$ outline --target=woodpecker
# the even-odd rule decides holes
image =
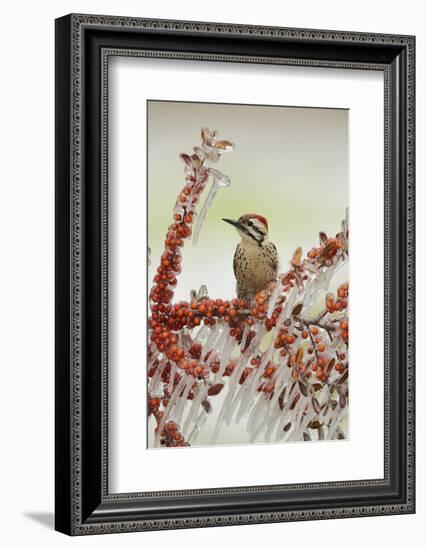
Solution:
[[[237,294],[238,298],[250,302],[256,293],[266,288],[269,283],[276,280],[279,261],[276,246],[268,238],[268,223],[265,217],[260,215],[251,213],[242,215],[238,220],[223,218],[224,221],[234,226],[242,238],[236,249],[233,260],[233,268],[237,286]]]

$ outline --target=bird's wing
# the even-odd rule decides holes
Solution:
[[[233,269],[235,277],[237,277],[237,261],[239,256],[241,252],[240,249],[240,245],[238,244],[235,251],[233,259]]]
[[[278,254],[277,249],[274,243],[270,242],[266,248],[267,252],[268,259],[272,268],[273,268],[276,273],[278,270],[278,265],[279,263],[278,258]]]

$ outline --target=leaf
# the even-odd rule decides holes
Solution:
[[[299,379],[299,387],[302,394],[306,397],[308,394],[308,390],[306,384]]]
[[[335,363],[335,358],[332,358],[329,363],[327,367],[327,373],[329,374],[331,371]]]
[[[201,135],[202,139],[205,144],[209,144],[208,143],[211,137],[211,133],[209,129],[205,127],[201,129]]]
[[[207,392],[209,396],[213,396],[219,394],[223,388],[224,386],[225,385],[221,383],[213,385],[209,388],[208,392]]]
[[[286,391],[286,387],[284,387],[284,388],[280,394],[278,400],[279,406],[282,411],[284,408],[284,399]]]
[[[303,308],[303,303],[299,303],[293,308],[292,312],[292,316],[298,316],[301,312]]]
[[[316,419],[317,420],[313,420],[309,423],[308,427],[312,429],[318,429],[322,427],[324,425],[320,421]]]
[[[319,402],[317,398],[313,396],[312,399],[312,405],[314,409],[314,411],[318,414],[320,413],[321,407]]]
[[[337,249],[335,243],[331,242],[332,243],[328,243],[324,248],[321,255],[324,258],[326,258],[330,256],[330,255],[333,256]]]
[[[297,394],[294,399],[290,407],[290,410],[293,410],[296,406],[300,398],[300,394]]]
[[[346,396],[344,392],[340,392],[339,397],[339,404],[342,409],[346,406],[347,401]]]
[[[299,347],[296,354],[296,362],[297,364],[301,362],[303,358],[304,352],[303,348],[301,347]]]
[[[229,151],[233,150],[235,146],[234,145],[233,143],[227,140],[219,140],[214,143],[214,147],[225,151]]]
[[[320,390],[322,388],[322,384],[318,383],[315,383],[311,384],[311,386],[315,392]]]
[[[202,401],[202,405],[206,413],[210,413],[212,411],[212,407],[209,401],[205,399],[205,400]]]
[[[192,163],[193,161],[193,166],[198,170],[200,169],[201,165],[201,159],[197,156],[199,155],[194,154],[192,156],[191,154]]]
[[[326,233],[321,231],[319,234],[320,243],[324,246],[327,244],[328,240]]]
[[[348,378],[348,367],[337,381],[336,383],[339,384],[339,385],[344,383]]]
[[[185,163],[188,167],[193,168],[191,159],[189,155],[185,153],[181,153],[180,156],[180,157]]]
[[[284,285],[290,283],[294,276],[292,272],[287,272],[284,276],[282,280],[282,284]]]
[[[201,299],[208,298],[208,293],[207,286],[203,284],[204,285],[201,285],[197,294],[197,301],[200,301]]]
[[[293,266],[297,267],[297,266],[301,265],[302,255],[302,249],[301,247],[297,247],[294,253],[292,258],[292,262]]]
[[[291,422],[289,422],[284,426],[283,431],[286,432],[290,429],[291,425]]]

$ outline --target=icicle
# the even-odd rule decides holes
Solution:
[[[288,295],[278,319],[277,323],[277,327],[280,327],[285,319],[290,316],[292,309],[296,302],[298,294],[296,287],[293,287],[290,291]]]
[[[279,398],[281,392],[285,386],[283,383],[283,379],[286,375],[286,373],[289,369],[285,367],[278,370],[279,374],[272,379],[275,383],[274,392],[273,396],[266,400],[267,404],[267,408],[263,413],[263,428],[267,431],[271,421],[273,422],[274,417],[273,412]],[[253,410],[249,418],[248,427],[249,431],[253,431],[253,425],[254,425],[252,416]],[[259,433],[254,433],[254,437],[255,439]]]
[[[226,340],[227,332],[226,327],[225,327],[217,322],[215,326],[217,327],[217,339],[211,347],[211,352],[208,357],[206,361],[207,366],[210,366],[213,361],[221,358],[218,354],[217,350],[222,351],[224,347],[224,341]]]
[[[224,412],[224,419],[227,425],[229,425],[232,419],[233,412],[234,412],[236,407],[232,407],[237,386],[245,368],[251,356],[251,351],[252,350],[248,349],[241,355],[230,377],[228,385],[228,394],[226,400],[226,405],[225,402],[223,406]]]
[[[173,389],[174,384],[174,380],[176,371],[176,367],[174,363],[171,363],[171,368],[169,378],[169,382],[167,388],[168,392],[171,393]]]
[[[264,398],[266,397],[261,395],[256,406],[257,410],[253,416],[251,426],[249,430],[250,438],[250,443],[254,443],[256,439],[262,432],[265,428],[264,418],[265,418],[269,404],[268,399]]]
[[[194,417],[199,411],[202,401],[206,398],[207,394],[207,389],[205,384],[198,387],[197,394],[189,410],[182,430],[184,434],[188,433],[192,422]]]
[[[284,402],[284,406],[281,415],[281,421],[278,423],[275,440],[279,440],[282,435],[283,428],[285,427],[288,422],[288,418],[287,417],[290,407],[299,391],[297,383],[293,387],[290,392],[291,385],[287,384],[286,397],[286,401]]]
[[[245,325],[241,341],[240,347],[243,351],[246,348],[247,338],[250,331],[250,329],[248,325]]]
[[[282,364],[278,367],[279,369],[279,374],[276,378],[274,390],[274,394],[270,401],[269,410],[269,417],[267,421],[265,436],[265,440],[269,441],[273,430],[273,428],[281,413],[281,410],[279,406],[279,399],[282,392],[286,388],[288,384],[291,380],[290,369],[288,369],[286,365]]]
[[[311,399],[305,397],[304,408],[300,415],[300,419],[299,424],[297,428],[297,431],[293,432],[292,437],[296,440],[301,440],[305,431],[306,431],[307,427],[314,418],[316,414],[312,407],[311,403]]]
[[[220,366],[219,375],[222,376],[228,363],[233,350],[235,346],[235,341],[234,337],[229,335],[229,332],[225,329],[225,334],[226,338],[223,344],[223,352],[220,358]]]
[[[324,425],[326,436],[325,434],[325,439],[329,439],[329,424],[331,423],[333,419],[334,413],[331,406],[329,406],[327,410],[327,406],[324,410],[324,411],[328,410],[325,414],[323,412],[323,419],[320,418],[320,421],[322,421]]]
[[[193,340],[187,328],[183,328],[181,332],[180,340],[182,347],[186,350],[187,350],[192,346],[193,342]]]
[[[229,414],[229,408],[234,396],[236,386],[241,376],[243,370],[247,362],[251,355],[251,347],[249,347],[240,357],[236,366],[229,380],[228,387],[228,391],[223,404],[218,418],[216,424],[212,438],[212,444],[216,443],[222,424],[225,420],[230,421],[228,414]],[[255,348],[256,342],[259,337],[259,332],[255,337],[252,344]]]
[[[236,396],[232,405],[233,411],[235,414],[235,419],[234,421],[237,425],[240,421],[241,417],[241,409],[245,406],[248,393],[248,383],[246,378],[245,383],[241,384],[240,388]],[[248,375],[252,377],[252,374]],[[238,411],[235,410],[238,408]],[[239,404],[239,409],[238,407]]]
[[[272,359],[274,352],[274,347],[269,347],[267,351],[263,355],[260,365],[252,373],[248,380],[249,389],[244,401],[244,406],[241,406],[238,412],[237,423],[245,412],[248,405],[252,400],[256,392],[260,382],[260,378],[262,377],[263,371],[267,364]],[[251,343],[250,349],[257,349],[267,330],[263,326],[258,329],[255,339]],[[272,341],[275,339],[278,329],[275,327]]]
[[[258,415],[258,412],[262,405],[263,395],[262,393],[259,393],[257,399],[252,407],[248,417],[247,424],[247,430],[248,434],[252,434],[255,429],[256,423],[256,419]]]
[[[320,282],[318,277],[314,278],[316,279],[313,279],[309,287],[309,291],[306,291],[304,299],[305,309],[308,310],[311,308],[315,300],[319,288]]]
[[[194,338],[194,342],[196,341],[204,345],[210,334],[210,326],[204,324],[200,326],[196,335]]]
[[[235,423],[238,423],[245,412],[248,406],[251,406],[253,394],[251,390],[253,386],[253,379],[257,376],[256,371],[250,374],[248,378],[239,390],[230,407],[230,415],[232,416],[236,413]],[[252,329],[256,334],[246,351],[247,356],[246,363],[248,363],[253,354],[254,350],[257,350],[263,338],[266,333],[266,329],[262,323],[258,322],[256,324]],[[240,407],[237,413],[237,410],[239,403]],[[240,377],[236,380],[239,381]]]
[[[203,224],[205,220],[207,213],[213,202],[220,188],[227,187],[232,183],[229,177],[225,175],[214,169],[210,168],[209,171],[213,177],[213,181],[206,199],[201,210],[196,223],[193,234],[193,242],[194,246],[197,245],[200,231]]]
[[[162,373],[166,364],[166,360],[163,358],[158,365],[155,372],[154,376],[152,377],[150,382],[148,388],[149,393],[152,394],[156,392],[158,388]]]
[[[329,289],[330,283],[334,274],[335,274],[336,269],[335,271],[336,264],[332,266],[330,266],[330,267],[327,271],[324,276],[323,286],[323,290],[327,291]]]
[[[184,374],[181,378],[177,386],[174,390],[169,400],[167,407],[165,408],[163,416],[158,426],[158,429],[155,435],[155,440],[154,447],[159,445],[160,434],[162,430],[164,425],[169,419],[169,415],[175,404],[180,394],[187,382],[188,376]]]
[[[292,432],[288,439],[292,440],[292,441],[301,439],[302,435],[300,428],[302,424],[303,420],[303,412],[310,397],[301,396],[298,402],[292,412]]]
[[[345,416],[347,412],[347,406],[340,410],[340,411],[332,421],[328,433],[328,437],[326,438],[331,440],[335,438],[336,433],[336,429],[339,424],[343,419]]]
[[[218,324],[214,324],[216,325],[210,326],[209,325],[210,333],[204,345],[203,354],[204,357],[210,350],[211,352],[214,347],[214,343],[216,342],[217,336],[218,333],[220,328]]]
[[[273,292],[269,300],[267,315],[268,318],[271,318],[274,310],[275,310],[276,304],[279,298],[281,297],[282,293],[282,288],[281,283],[277,282]]]
[[[347,439],[347,437],[343,429],[339,424],[336,428],[336,434],[338,438],[343,439]]]
[[[267,443],[271,442],[271,437],[273,432],[276,427],[277,423],[279,422],[280,418],[279,412],[277,411],[269,420],[267,428],[265,432],[265,442]]]
[[[197,418],[196,422],[192,431],[187,440],[193,446],[200,432],[208,417],[207,413],[204,411],[202,411]]]
[[[187,398],[190,391],[192,387],[194,382],[194,378],[192,376],[188,376],[186,384],[183,390],[180,394],[177,400],[175,409],[174,414],[174,420],[176,423],[180,423],[184,408],[187,403]]]

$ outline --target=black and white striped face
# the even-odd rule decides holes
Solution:
[[[223,219],[223,221],[229,223],[235,227],[242,238],[259,244],[263,243],[268,234],[268,225],[265,217],[255,214],[245,214],[237,220]]]

